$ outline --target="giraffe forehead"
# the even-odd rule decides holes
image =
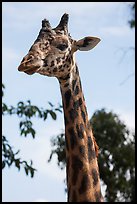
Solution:
[[[70,35],[67,35],[61,32],[55,32],[53,29],[52,32],[48,31],[50,32],[46,31],[40,31],[40,32],[36,41],[34,42],[41,41],[39,42],[52,41],[68,41],[73,42],[73,40]]]
[[[66,45],[69,41],[68,37],[66,36],[57,36],[55,37],[54,35],[52,42],[52,43],[56,44],[61,43],[65,43]]]
[[[32,46],[29,51],[34,51],[34,52],[39,50],[40,52],[43,51],[41,52],[46,52],[46,53],[50,52],[50,48],[51,50],[55,47],[56,47],[61,44],[65,45],[67,47],[71,47],[71,45],[73,41],[72,39],[70,40],[68,36],[62,35],[55,35],[51,36],[45,36],[44,38],[38,39],[36,40]]]

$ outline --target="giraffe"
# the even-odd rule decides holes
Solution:
[[[56,77],[59,82],[62,99],[64,114],[65,132],[66,154],[66,166],[68,202],[103,202],[103,197],[101,193],[100,181],[98,163],[97,159],[98,153],[98,146],[93,135],[91,126],[89,124],[87,111],[84,96],[82,90],[81,82],[78,67],[75,58],[75,52],[78,50],[82,51],[86,51],[90,50],[94,47],[99,43],[100,39],[96,37],[91,37],[89,36],[79,40],[78,41],[74,40],[68,32],[68,21],[69,15],[65,13],[62,17],[57,27],[53,28],[51,27],[50,23],[46,18],[42,22],[42,27],[37,38],[34,43],[31,47],[28,53],[23,59],[20,64],[18,68],[19,71],[22,71],[29,75],[36,73],[47,76],[52,77]]]

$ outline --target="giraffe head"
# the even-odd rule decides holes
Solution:
[[[32,46],[31,47],[28,53],[23,59],[21,62],[20,66],[18,68],[19,71],[22,71],[30,75],[35,74],[33,73],[38,73],[49,76],[54,76],[58,78],[67,76],[72,70],[73,69],[74,59],[74,53],[78,50],[83,51],[87,51],[91,49],[97,45],[100,40],[99,38],[95,37],[86,37],[82,39],[77,41],[73,39],[72,38],[68,32],[68,14],[65,13],[62,17],[60,21],[60,22],[56,28],[52,28],[48,20],[44,19],[42,22],[42,27],[36,40]]]

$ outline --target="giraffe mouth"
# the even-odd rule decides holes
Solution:
[[[25,66],[24,62],[23,64],[22,62],[18,68],[18,71],[24,72],[29,75],[31,75],[35,73],[40,66],[35,66],[31,65],[31,67]]]
[[[36,68],[32,68],[23,72],[28,73],[26,74],[31,75],[35,73],[37,69]]]

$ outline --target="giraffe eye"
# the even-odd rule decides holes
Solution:
[[[66,44],[60,44],[56,46],[56,47],[62,51],[63,51],[69,46]]]

